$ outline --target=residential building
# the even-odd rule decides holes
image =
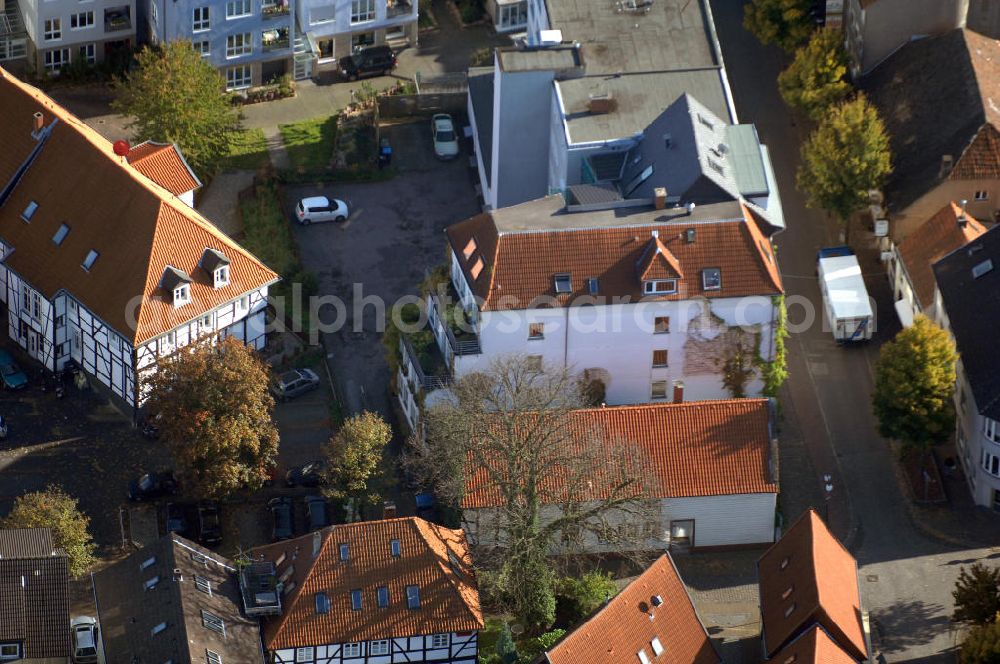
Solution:
[[[892,238],[898,243],[951,201],[968,200],[967,212],[975,218],[990,223],[996,220],[1000,190],[1000,110],[992,101],[1000,90],[1000,42],[967,29],[957,29],[940,36],[908,43],[862,80],[862,85],[884,122],[890,139],[894,168],[885,189]]]
[[[142,405],[141,374],[154,370],[158,360],[193,342],[232,336],[259,350],[265,343],[266,296],[278,276],[170,191],[188,188],[196,181],[180,160],[163,153],[166,171],[154,167],[154,162],[138,158],[138,167],[113,152],[112,144],[37,90],[0,69],[0,143],[6,147],[0,160],[0,301],[6,305],[9,338],[50,371],[61,371],[71,360],[114,397],[115,403],[130,410]],[[146,168],[163,182],[151,180],[140,170]],[[137,145],[135,156],[149,148]]]
[[[447,228],[451,259],[449,292],[427,295],[427,319],[445,366],[439,380],[424,375],[403,343],[402,373],[396,380],[400,403],[411,425],[415,425],[417,393],[441,388],[451,379],[488,369],[494,359],[520,353],[539,366],[572,370],[598,386],[605,402],[613,405],[668,400],[668,385],[682,380],[691,400],[728,398],[720,367],[734,353],[745,351],[769,360],[773,353],[773,326],[777,313],[774,297],[782,293],[782,283],[771,244],[761,231],[763,223],[754,205],[729,202],[678,208],[667,207],[662,194],[648,207],[567,206],[559,195],[485,213]],[[746,385],[748,395],[759,395],[763,383],[756,376]]]
[[[418,0],[297,0],[296,10],[297,20],[297,30],[303,40],[303,53],[296,55],[296,66],[302,70],[296,77],[307,76],[314,72],[335,70],[338,59],[350,54],[356,49],[366,46],[388,44],[393,45],[407,43],[416,47],[418,35]]]
[[[129,664],[133,662],[172,662],[179,664],[264,663],[257,620],[242,613],[237,577],[238,570],[233,562],[174,533],[170,533],[148,546],[91,575],[107,664]]]
[[[485,4],[486,12],[490,17],[498,33],[510,33],[524,31],[528,24],[528,0],[486,0]]]
[[[544,654],[544,661],[550,664],[618,664],[637,660],[642,663],[665,661],[675,664],[720,664],[721,660],[697,614],[689,594],[669,554],[664,554],[586,621],[567,634]]]
[[[298,538],[252,549],[252,563],[243,579],[244,603],[263,619],[263,641],[271,662],[305,664],[351,661],[367,664],[394,661],[474,664],[477,660],[477,635],[484,623],[466,534],[412,517],[332,526]],[[254,587],[278,588],[262,600]]]
[[[765,659],[786,663],[794,655],[802,654],[811,658],[806,662],[873,662],[868,615],[861,605],[857,564],[853,556],[832,534],[825,523],[814,510],[810,509],[797,520],[757,562],[762,620],[762,648]]]
[[[69,664],[71,655],[69,565],[67,554],[54,546],[51,532],[48,528],[0,530],[0,662],[16,661],[25,664]]]
[[[135,20],[136,10],[135,0],[89,0],[83,3],[76,0],[6,0],[6,5],[15,5],[14,13],[19,7],[27,37],[26,48],[27,68],[41,75],[55,75],[72,62],[84,62],[92,65],[115,57],[123,66],[131,55],[131,50],[136,44],[137,33]]]
[[[1000,358],[993,343],[1000,313],[1000,228],[995,227],[968,244],[950,253],[933,266],[936,281],[935,308],[937,322],[953,336],[959,355],[956,389],[954,395],[957,416],[956,446],[969,487],[976,504],[1000,511]]]
[[[891,256],[887,262],[888,277],[893,291],[896,312],[904,326],[909,326],[917,314],[924,314],[933,320],[935,316],[934,304],[935,282],[932,265],[946,255],[974,240],[987,231],[985,226],[970,216],[964,209],[965,200],[958,203],[950,202],[897,245],[890,245]]]
[[[193,43],[195,49],[224,76],[227,90],[240,90],[273,82],[286,74],[293,75],[293,47],[295,36],[295,0],[138,0],[148,3],[146,28],[149,41],[154,44],[184,39]]]
[[[22,14],[18,3],[14,0],[5,0],[0,3],[0,65],[23,76],[27,73],[28,65],[27,57],[28,49],[28,35]]]
[[[581,529],[580,537],[562,544],[558,554],[600,553],[620,550],[622,542],[629,542],[640,550],[695,549],[766,544],[773,542],[778,480],[773,408],[767,399],[729,400],[600,408],[571,411],[567,430],[578,436],[581,445],[592,436],[611,449],[622,447],[634,465],[646,469],[643,480],[647,486],[643,500],[653,507],[645,524],[627,511],[614,508]],[[473,545],[491,546],[500,541],[498,512],[504,501],[486,468],[469,468],[462,506],[463,527]],[[601,499],[603,488],[590,483],[582,492],[553,483],[546,494],[552,500],[542,508],[542,521],[552,521],[561,514],[560,503],[570,500],[588,505]],[[682,399],[682,387],[676,398]]]
[[[190,207],[194,209],[194,192],[203,185],[192,170],[175,144],[164,144],[151,141],[146,141],[130,148],[126,158],[128,163],[145,176],[163,187]]]
[[[712,201],[698,197],[703,192],[674,189],[665,181],[689,170],[698,172],[711,168],[727,171],[741,170],[763,181],[752,193],[777,229],[784,225],[767,147],[761,145],[752,125],[738,125],[708,5],[702,2],[619,3],[617,10],[583,0],[537,0],[528,4],[528,45],[495,50],[493,67],[470,70],[468,108],[480,185],[486,210],[512,206],[578,185],[593,185],[622,199],[642,198],[642,192],[632,192],[635,177],[648,170],[643,180],[654,174],[646,152],[669,150],[649,186],[666,186],[670,198],[700,204]],[[665,138],[674,140],[673,146],[657,147]],[[710,149],[716,153],[711,164],[705,155]],[[735,187],[726,194],[741,196]],[[666,163],[674,164],[669,178]]]

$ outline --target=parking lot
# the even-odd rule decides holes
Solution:
[[[417,288],[429,269],[446,261],[444,228],[480,212],[474,189],[474,173],[470,170],[468,143],[463,143],[461,154],[453,161],[440,162],[433,156],[429,117],[383,127],[383,136],[389,138],[394,150],[393,163],[399,174],[386,182],[287,187],[285,204],[291,219],[295,203],[303,197],[323,195],[348,201],[352,215],[345,224],[328,223],[295,228],[304,266],[318,276],[320,294],[336,296],[344,305],[343,326],[324,334],[330,365],[348,415],[368,408],[389,418],[392,414],[387,388],[390,378],[381,339],[382,328],[376,314],[376,299],[386,304],[386,310],[403,295],[417,295]],[[332,305],[321,309],[320,319],[329,324],[338,317]],[[467,119],[456,116],[455,121],[459,134]]]

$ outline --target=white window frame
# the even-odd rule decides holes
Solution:
[[[984,418],[984,427],[983,432],[986,438],[992,442],[1000,444],[1000,422],[988,418]]]
[[[201,613],[202,623],[205,628],[220,634],[224,637],[226,634],[225,623],[223,619],[210,611],[202,610]]]
[[[247,17],[252,15],[252,4],[251,0],[228,0],[226,4],[226,18],[227,20]]]
[[[62,38],[61,17],[54,17],[56,18],[45,19],[43,23],[43,41],[60,41]]]
[[[223,664],[222,657],[217,652],[207,649],[206,650],[206,660],[207,664]]]
[[[974,201],[985,201],[989,200],[989,192],[986,190],[978,190],[974,192]]]
[[[246,56],[253,54],[253,33],[238,33],[227,36],[226,47],[226,59],[232,59]]]
[[[1000,455],[992,454],[984,449],[982,452],[981,465],[984,471],[988,474],[994,477],[1000,477]]]
[[[233,67],[229,67],[226,71],[226,87],[227,91],[241,90],[251,87],[252,79],[251,69],[249,65],[238,65]]]
[[[377,640],[375,641],[371,641],[369,645],[369,656],[390,655],[390,640]]]
[[[219,267],[214,271],[213,278],[215,288],[218,288],[226,286],[230,283],[230,274],[228,265],[224,265]]]
[[[249,296],[244,295],[237,302],[237,309],[244,312],[249,310]]]
[[[373,21],[377,18],[375,0],[351,0],[351,24],[355,24]]]
[[[196,41],[192,43],[194,50],[202,56],[200,57],[210,57],[211,53],[211,44],[209,40],[203,40],[199,41]]]
[[[9,642],[7,643],[0,643],[0,661],[15,661],[21,659],[21,644],[16,642]],[[13,648],[13,653],[4,653],[3,650]]]
[[[92,65],[96,64],[96,43],[81,44],[78,51],[80,56],[89,64]]]
[[[173,304],[175,307],[179,307],[190,302],[191,301],[189,284],[184,283],[179,285],[173,289]]]
[[[207,31],[211,29],[210,11],[209,6],[203,6],[201,7],[194,7],[192,14],[192,33],[198,33]]]
[[[194,575],[194,581],[196,589],[210,596],[212,595],[212,588],[211,581],[204,577],[198,575]]]
[[[706,268],[702,270],[701,278],[702,276],[702,288],[706,291],[716,291],[721,290],[721,285],[722,277],[720,268]],[[710,286],[707,281],[710,272],[718,272],[718,281],[717,285]]]
[[[654,400],[667,399],[668,381],[664,380],[659,380],[657,381],[652,381],[651,386],[651,399]],[[662,384],[662,394],[659,388]]]
[[[341,659],[352,658],[357,658],[362,656],[362,644],[359,642],[354,642],[352,643],[344,643],[342,647]]]
[[[62,68],[68,65],[71,60],[69,48],[59,48],[45,51],[44,56],[44,67],[47,72],[51,74],[58,74]],[[56,54],[60,54],[57,63]]]
[[[95,25],[95,12],[91,10],[71,14],[70,19],[70,30],[82,30],[90,28]],[[81,16],[84,20],[81,22]],[[85,20],[89,17],[89,21]]]
[[[311,645],[307,647],[299,647],[295,649],[295,663],[310,662],[314,659],[314,649]]]
[[[449,645],[449,634],[432,634],[431,637],[431,648],[443,648]]]
[[[663,280],[650,280],[644,282],[644,294],[650,295],[657,294],[673,294],[677,292],[677,279],[665,279]]]

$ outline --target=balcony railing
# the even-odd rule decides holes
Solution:
[[[439,375],[428,375],[423,371],[417,354],[409,340],[405,334],[400,334],[400,352],[403,359],[401,370],[408,379],[412,379],[424,391],[428,392],[448,386],[453,380],[447,373]],[[414,375],[410,376],[411,371]]]
[[[126,7],[111,9],[106,9],[104,13],[104,18],[105,32],[112,32],[131,29],[132,26],[130,14],[130,9]]]
[[[464,311],[461,306],[456,304],[447,309],[436,294],[430,294],[431,308],[429,315],[432,322],[436,319],[444,330],[450,347],[454,354],[458,356],[469,355],[476,355],[482,353],[479,337],[476,333],[462,328],[455,324],[455,316],[465,316]]]
[[[287,31],[284,31],[284,33],[277,36],[263,37],[262,40],[262,47],[264,51],[271,51],[289,48],[290,43]],[[269,34],[266,31],[264,35]]]
[[[261,10],[261,14],[263,18],[278,18],[288,16],[290,12],[289,5],[286,3],[282,4],[272,4],[262,5]]]
[[[387,18],[394,18],[400,16],[413,14],[413,5],[408,2],[401,2],[400,0],[396,0],[388,3],[386,14]]]

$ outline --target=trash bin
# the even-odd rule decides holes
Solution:
[[[387,138],[382,138],[380,141],[380,146],[378,158],[378,165],[379,169],[383,169],[391,164],[392,156],[392,148]]]

